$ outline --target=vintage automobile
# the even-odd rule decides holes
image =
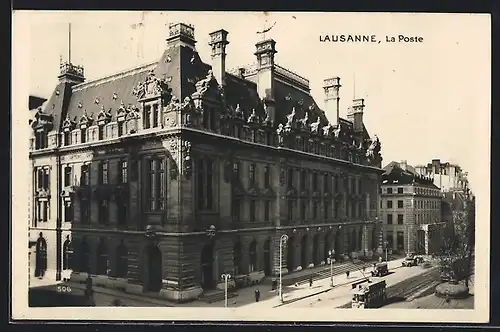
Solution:
[[[372,276],[381,277],[386,275],[389,274],[387,262],[383,262],[375,265],[374,270],[370,272]]]
[[[402,262],[402,266],[405,267],[409,267],[418,265],[417,264],[417,259],[415,257],[411,257],[407,256]]]

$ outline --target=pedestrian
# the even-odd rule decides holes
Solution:
[[[311,289],[313,282],[313,280],[312,275],[309,279],[309,286]]]
[[[259,302],[260,298],[260,293],[259,289],[256,289],[255,292],[255,301],[258,302]]]
[[[349,278],[350,271],[346,271],[346,277]]]
[[[363,266],[362,269],[363,275],[365,272],[365,268],[367,267]]]

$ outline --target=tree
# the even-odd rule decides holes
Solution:
[[[469,278],[473,272],[472,262],[474,253],[475,223],[475,218],[474,199],[467,201],[463,209],[453,211],[452,225],[446,228],[444,234],[438,257],[441,268],[451,271],[456,281],[464,280],[468,288]]]

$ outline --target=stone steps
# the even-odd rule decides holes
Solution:
[[[213,291],[207,292],[201,295],[199,298],[200,301],[208,303],[212,303],[224,300],[225,298],[225,292],[222,290],[216,290],[218,291]],[[238,294],[233,292],[228,292],[228,299],[231,298],[238,296]]]

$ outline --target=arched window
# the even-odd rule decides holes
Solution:
[[[102,239],[101,238],[97,251],[97,269],[96,274],[101,275],[107,275],[108,273],[108,262],[109,264],[107,247],[104,240]]]
[[[117,248],[117,264],[116,273],[117,277],[122,278],[126,278],[128,274],[128,250],[126,246],[125,246],[123,242],[121,242],[119,246]]]
[[[66,240],[63,245],[63,270],[72,269],[73,269],[73,254],[74,252],[72,244],[69,238],[69,236],[67,236]]]
[[[85,237],[82,240],[80,250],[80,264],[79,269],[81,272],[85,272],[89,273],[90,271],[90,264],[89,266],[90,260],[90,249]]]
[[[241,274],[241,263],[242,259],[241,252],[241,244],[238,240],[234,246],[233,251],[233,260],[234,270],[234,274],[237,275]]]
[[[257,244],[255,240],[251,242],[249,248],[249,273],[252,272],[254,272],[257,268]]]
[[[36,259],[35,276],[38,277],[42,278],[44,275],[47,268],[47,245],[45,240],[40,232],[40,236],[37,241],[36,248]]]

